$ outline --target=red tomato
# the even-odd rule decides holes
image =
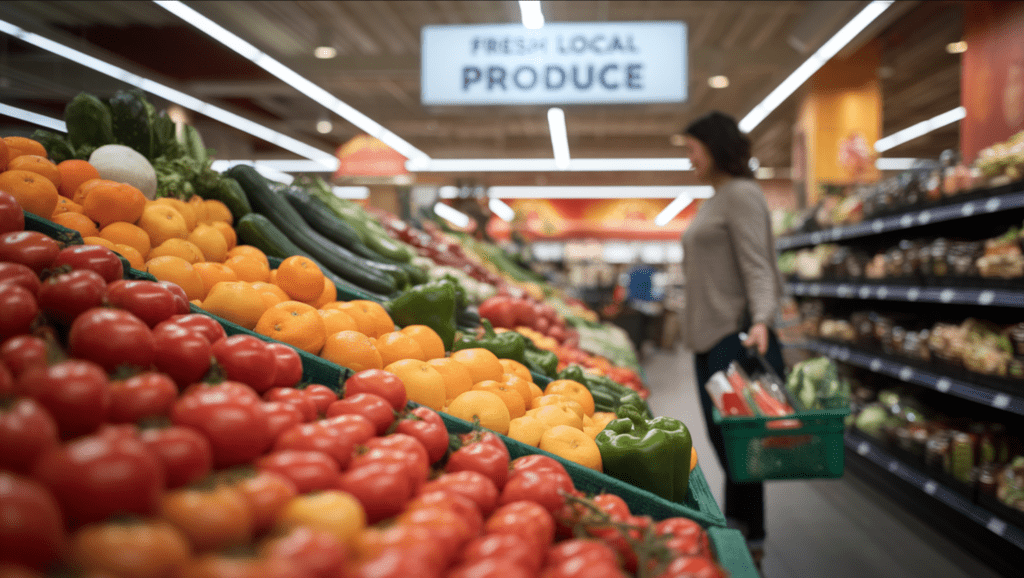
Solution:
[[[78,269],[65,273],[57,274],[48,278],[41,284],[37,296],[39,307],[49,320],[63,326],[69,325],[79,315],[90,308],[99,307],[102,303],[106,282],[100,274],[88,269]]]
[[[316,406],[310,398],[306,395],[305,391],[291,387],[276,387],[269,390],[262,395],[263,399],[268,402],[279,402],[289,404],[299,410],[302,415],[302,422],[308,422],[313,421],[317,416],[317,410]]]
[[[200,334],[207,338],[211,345],[227,337],[223,326],[211,317],[201,314],[185,314],[183,315],[174,315],[165,321],[167,323],[173,323],[184,327]]]
[[[190,557],[189,546],[185,536],[169,523],[163,520],[117,519],[86,526],[72,536],[72,554],[75,568],[81,568],[83,576],[121,576],[146,577],[167,576],[186,564]]]
[[[301,358],[298,352],[291,346],[281,343],[267,343],[266,346],[274,356],[275,360],[275,378],[272,387],[295,387],[302,379],[302,375],[303,371]]]
[[[662,520],[655,525],[655,533],[660,536],[670,536],[666,546],[680,556],[690,556],[707,555],[710,551],[710,546],[707,534],[697,522],[686,518],[676,517]]]
[[[60,250],[50,267],[59,267],[67,264],[75,270],[91,270],[100,275],[107,284],[122,279],[123,275],[123,265],[118,255],[108,248],[100,245],[71,245]]]
[[[348,557],[348,547],[330,532],[310,528],[306,526],[295,526],[283,535],[273,538],[262,546],[260,551],[261,557],[285,560],[297,571],[311,578],[336,578],[344,575],[343,571]]]
[[[217,550],[250,543],[253,532],[253,515],[248,500],[235,485],[219,484],[212,487],[187,486],[165,492],[160,498],[160,515],[180,530],[188,539],[195,550],[203,551]]]
[[[262,401],[254,391],[243,383],[226,381],[215,385],[195,384],[187,389],[173,406],[170,415],[173,424],[192,427],[202,432],[209,440],[213,451],[214,467],[221,468],[248,463],[263,453],[273,441],[269,435],[268,419]]]
[[[425,507],[406,511],[399,516],[397,523],[404,525],[419,525],[429,527],[434,534],[437,543],[437,547],[447,554],[449,561],[453,559],[466,543],[479,535],[472,527],[470,523],[453,510],[445,507]]]
[[[304,423],[302,412],[295,405],[285,402],[264,402],[264,407],[268,420],[268,429],[271,439],[276,440],[279,435],[291,427],[297,424]]]
[[[511,328],[517,326],[515,314],[511,306],[511,299],[506,296],[495,296],[484,300],[478,307],[478,311],[481,318],[489,320],[494,327]]]
[[[447,453],[449,442],[448,434],[445,424],[438,413],[429,408],[421,406],[414,409],[408,414],[403,417],[396,427],[395,433],[400,433],[414,437],[423,444],[428,454],[428,461],[432,464],[437,463]]]
[[[425,471],[419,457],[414,454],[404,450],[395,448],[372,448],[362,453],[356,452],[353,456],[349,470],[354,470],[375,463],[394,463],[402,466],[411,485],[411,493],[415,494],[426,481],[429,474],[429,467]]]
[[[12,282],[22,286],[34,295],[37,293],[40,286],[40,280],[35,271],[23,264],[11,262],[0,262],[0,284],[7,282]]]
[[[178,395],[178,391],[173,380],[168,376],[162,373],[147,371],[122,380],[111,381],[107,387],[110,400],[107,416],[107,420],[112,423],[134,423],[146,418],[164,416],[168,415],[172,406]]]
[[[36,297],[21,285],[13,282],[0,284],[0,340],[29,333],[33,322],[40,311]]]
[[[19,231],[23,230],[25,221],[24,216],[24,211],[16,199],[11,194],[4,191],[0,191],[0,234]]]
[[[240,382],[246,384],[259,393],[265,392],[273,386],[275,378],[275,356],[267,347],[266,342],[251,335],[239,334],[213,343],[212,352],[218,363],[225,372],[227,379]]]
[[[174,324],[162,324],[152,331],[155,347],[154,364],[156,368],[170,376],[179,388],[184,388],[203,379],[210,369],[211,361],[212,347],[205,337],[184,327]]]
[[[622,571],[616,562],[601,561],[597,562],[591,562],[581,558],[572,558],[548,567],[540,574],[541,578],[628,578],[627,574]]]
[[[587,529],[590,534],[601,539],[618,553],[624,567],[634,573],[638,567],[638,558],[631,543],[642,538],[642,530],[654,523],[650,517],[630,515],[619,522],[629,526],[633,529],[626,530],[616,527],[591,527]]]
[[[300,494],[294,483],[284,476],[269,470],[261,470],[252,475],[241,480],[235,485],[248,503],[252,517],[254,533],[260,534],[270,529],[276,522],[279,514],[290,500]]]
[[[284,450],[273,452],[256,460],[256,469],[274,472],[290,480],[296,487],[299,493],[306,493],[319,490],[324,490],[334,487],[340,471],[338,464],[332,457],[320,451],[309,451]]]
[[[0,361],[0,398],[14,396],[15,392],[15,383],[14,378],[9,369]]]
[[[534,571],[529,570],[521,565],[504,558],[484,558],[471,562],[463,563],[448,571],[445,578],[532,578],[536,575]]]
[[[469,563],[484,559],[498,560],[511,566],[517,566],[525,568],[535,573],[539,570],[543,562],[542,557],[538,555],[532,540],[520,534],[508,533],[491,533],[476,538],[469,542],[461,552],[461,563]]]
[[[93,362],[82,360],[67,360],[51,366],[37,366],[27,369],[19,376],[17,389],[34,398],[53,416],[62,439],[69,439],[95,431],[105,421],[109,405],[108,380],[103,368]]]
[[[511,461],[510,466],[509,477],[512,478],[524,471],[552,471],[568,475],[568,473],[563,465],[557,460],[551,457],[540,454],[531,454],[519,457]]]
[[[20,564],[11,564],[4,562],[0,562],[0,578],[47,578],[45,575]]]
[[[0,469],[0,562],[20,564],[39,570],[47,569],[66,551],[67,541],[60,509],[57,502],[48,490],[36,481]]]
[[[241,555],[234,553],[206,553],[192,558],[174,574],[175,578],[307,578],[303,575],[296,576],[293,568],[285,561],[273,558],[267,559],[260,557]]]
[[[395,411],[402,411],[407,405],[407,395],[404,383],[395,374],[378,369],[368,369],[356,373],[348,378],[345,383],[345,398],[360,393],[369,393],[377,395],[385,399]]]
[[[171,426],[159,428],[144,428],[138,435],[139,439],[156,456],[163,466],[165,485],[167,489],[174,489],[202,479],[212,470],[213,462],[212,449],[208,440],[196,430],[189,427]]]
[[[612,521],[616,521],[625,519],[631,515],[628,505],[625,500],[615,494],[607,493],[602,493],[594,496],[593,501],[598,507],[609,515]]]
[[[155,354],[155,345],[152,333],[148,326],[137,317],[127,311],[98,307],[86,311],[77,317],[71,325],[68,342],[69,351],[72,356],[96,362],[109,372],[113,372],[119,366],[126,365],[147,369],[152,364]]]
[[[53,239],[42,233],[31,231],[17,231],[0,234],[0,261],[6,261],[24,264],[37,273],[49,268],[60,251],[58,243]]]
[[[310,384],[301,389],[306,393],[307,397],[313,401],[319,414],[324,414],[331,403],[338,399],[337,395],[333,390],[326,386],[321,384]]]
[[[555,566],[570,560],[580,560],[586,565],[610,564],[614,566],[618,566],[618,557],[615,551],[602,541],[593,539],[569,539],[553,545],[548,549],[546,556],[546,565]]]
[[[177,306],[179,315],[189,315],[191,311],[189,300],[183,288],[175,283],[168,281],[157,281],[157,283],[167,289],[176,297],[175,302]],[[211,344],[215,341],[211,340]]]
[[[417,493],[430,476],[430,467],[429,458],[425,448],[416,438],[402,434],[396,433],[387,436],[372,438],[365,443],[366,447],[372,451],[378,449],[391,449],[405,452],[408,456],[406,460],[412,467],[412,474],[414,478],[414,489]]]
[[[495,444],[484,441],[478,441],[463,446],[451,454],[445,467],[446,472],[455,472],[467,470],[475,471],[484,474],[494,482],[496,487],[501,489],[505,486],[508,479],[509,455],[503,444],[499,447]]]
[[[529,540],[535,550],[544,551],[550,546],[554,538],[555,530],[555,522],[551,514],[543,506],[533,501],[525,500],[505,504],[499,507],[485,522],[485,532],[494,534],[509,533],[521,535]]]
[[[354,414],[366,416],[374,424],[377,435],[383,435],[394,422],[394,410],[387,400],[378,395],[370,393],[359,393],[352,395],[348,395],[343,399],[332,402],[327,408],[326,417],[330,418],[340,415]]]
[[[445,473],[424,485],[421,491],[425,493],[437,490],[449,491],[466,497],[476,503],[482,515],[486,517],[490,515],[496,507],[499,493],[493,482],[486,476],[477,472],[468,470],[454,473]]]
[[[342,471],[349,466],[355,448],[370,439],[374,434],[374,425],[363,416],[347,415],[310,423],[298,424],[284,431],[273,443],[273,451],[288,450],[308,450],[321,451],[335,459]]]
[[[483,527],[483,517],[476,503],[464,496],[450,491],[440,490],[433,490],[419,495],[405,506],[406,511],[424,507],[446,507],[452,510],[469,523],[474,535],[480,534]]]
[[[40,456],[33,467],[33,477],[48,487],[62,507],[70,528],[75,528],[81,525],[102,520],[117,512],[147,515],[155,513],[164,485],[162,466],[157,458],[143,443],[119,430],[105,428],[96,434],[77,438],[60,447],[52,448]]]
[[[560,492],[570,492],[574,490],[572,479],[568,476],[552,471],[524,471],[509,480],[499,498],[499,504],[506,504],[524,500],[532,500],[546,508],[551,513],[555,512],[565,504],[565,498]]]
[[[0,449],[0,468],[23,474],[27,474],[40,454],[59,443],[57,424],[47,410],[36,401],[30,398],[18,398],[6,404],[0,403]]]
[[[118,280],[112,282],[107,286],[104,298],[106,303],[115,307],[127,310],[134,314],[152,328],[176,315],[180,310],[177,301],[177,296],[166,286],[158,282],[143,280]]]
[[[42,338],[32,335],[20,335],[6,340],[0,346],[0,359],[11,372],[12,377],[16,378],[26,369],[33,366],[45,366],[47,361],[47,344]]]
[[[356,464],[336,478],[335,488],[352,494],[362,504],[368,523],[372,524],[394,516],[405,510],[405,505],[413,493],[413,480],[407,464],[395,461],[378,460]]]
[[[677,558],[670,562],[668,566],[657,578],[722,578],[726,575],[714,562],[707,558],[698,556],[683,556]]]
[[[431,553],[430,545],[425,544],[412,548],[387,548],[374,558],[358,562],[349,567],[346,575],[351,578],[408,578],[414,576],[418,578],[440,578],[442,574],[441,565],[435,562],[431,563],[426,561],[437,556]]]

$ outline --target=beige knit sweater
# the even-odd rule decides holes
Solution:
[[[750,324],[764,323],[771,327],[774,323],[783,289],[781,277],[778,271],[768,209],[763,193],[755,180],[732,178],[717,188],[714,195],[701,204],[696,215],[682,236],[686,298],[682,331],[684,344],[697,353],[707,352],[723,338],[733,333],[747,329]]]

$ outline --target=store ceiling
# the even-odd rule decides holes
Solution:
[[[250,42],[435,158],[551,158],[552,151],[544,107],[426,107],[420,104],[420,27],[433,24],[519,23],[518,3],[510,1],[413,0],[409,1],[288,2],[188,2],[191,7]],[[716,108],[740,118],[865,5],[864,1],[683,2],[679,1],[545,1],[541,2],[547,22],[624,21],[685,21],[689,32],[690,98],[685,104],[565,106],[571,155],[575,158],[644,157],[678,157],[670,136],[695,117]],[[314,126],[327,112],[318,104],[151,2],[11,1],[0,3],[1,18],[233,111],[329,152],[359,132],[354,126],[335,116],[331,134],[319,135]],[[848,51],[877,36],[884,42],[882,77],[885,115],[883,133],[888,134],[959,105],[959,57],[945,53],[945,44],[961,39],[962,3],[901,1],[897,3],[851,45]],[[121,86],[120,82],[0,34],[0,101],[59,117],[65,103],[82,90],[108,95]],[[797,96],[793,96],[751,133],[762,166],[788,167]],[[201,117],[192,119],[224,157],[289,158],[289,153]],[[957,146],[957,129],[955,125],[887,152],[887,156],[935,156],[943,149]],[[316,60],[312,50],[325,41],[337,49],[337,58]],[[726,89],[710,89],[706,79],[720,73],[731,80]],[[664,176],[678,182],[678,173]]]

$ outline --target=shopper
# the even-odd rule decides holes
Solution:
[[[733,483],[728,467],[722,434],[712,421],[712,402],[704,386],[712,374],[727,367],[734,360],[749,361],[747,347],[756,348],[782,376],[784,368],[778,340],[772,328],[782,294],[782,282],[777,266],[766,200],[749,167],[750,141],[739,130],[735,120],[721,112],[713,112],[696,120],[685,129],[685,142],[692,165],[698,179],[714,188],[714,196],[704,201],[682,237],[684,253],[685,303],[682,332],[685,343],[693,351],[699,397],[711,440],[726,473],[724,511],[731,524],[744,531],[756,561],[762,555],[765,534],[763,483]]]

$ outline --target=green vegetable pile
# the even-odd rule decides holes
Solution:
[[[850,398],[850,388],[848,382],[839,378],[837,368],[833,361],[826,357],[818,357],[798,363],[789,374],[786,383],[786,387],[790,393],[806,410],[823,409],[837,409],[849,406]]]

